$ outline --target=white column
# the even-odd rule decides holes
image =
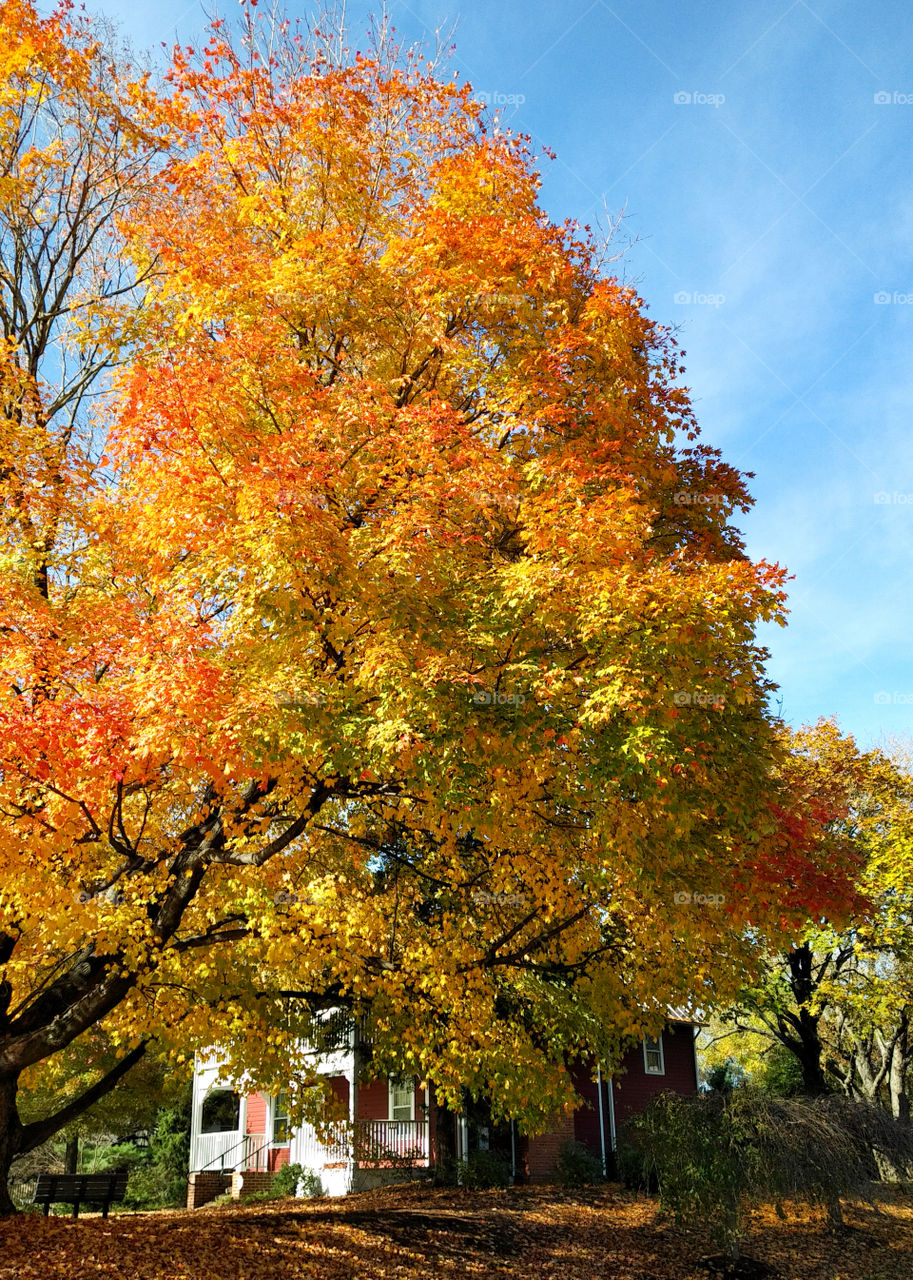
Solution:
[[[190,1172],[194,1172],[199,1162],[199,1144],[202,1116],[202,1100],[200,1093],[199,1055],[195,1052],[194,1059],[194,1070],[192,1086],[191,1127],[189,1160]]]

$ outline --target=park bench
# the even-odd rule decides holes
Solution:
[[[128,1174],[125,1169],[112,1172],[95,1174],[54,1174],[42,1173],[38,1176],[32,1203],[44,1205],[44,1215],[48,1216],[51,1203],[71,1203],[73,1207],[73,1218],[78,1217],[79,1204],[101,1204],[103,1217],[107,1217],[110,1203],[123,1201],[126,1191]]]

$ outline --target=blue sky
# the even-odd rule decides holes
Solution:
[[[388,10],[404,42],[433,41],[435,29],[454,30],[453,69],[500,106],[503,121],[557,152],[557,161],[543,160],[543,204],[553,219],[601,220],[625,211],[618,243],[632,242],[617,270],[638,286],[655,319],[679,327],[690,387],[706,439],[738,467],[754,472],[755,508],[742,522],[752,556],[781,562],[793,573],[790,626],[763,634],[786,720],[799,724],[832,714],[866,746],[913,728],[913,574],[913,437],[910,433],[913,319],[913,6],[896,0],[871,0],[868,4],[759,0],[750,4],[671,0],[390,0]],[[172,41],[193,42],[205,21],[201,5],[159,0],[153,5],[90,1],[88,7],[112,15],[139,48]],[[375,5],[349,1],[348,18],[354,48]],[[302,0],[288,0],[290,15],[314,13]]]

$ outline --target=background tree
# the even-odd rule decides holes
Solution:
[[[58,1136],[66,1142],[64,1156],[65,1172],[78,1172],[81,1153],[89,1145],[93,1147],[93,1161],[97,1164],[99,1147],[155,1130],[161,1109],[180,1105],[188,1083],[188,1073],[179,1071],[151,1046],[151,1050],[114,1088],[62,1129]],[[22,1077],[19,1096],[19,1112],[24,1123],[47,1116],[62,1106],[82,1097],[100,1076],[105,1076],[118,1065],[117,1047],[111,1044],[103,1029],[96,1026],[59,1053],[29,1069]]]
[[[851,738],[840,734],[834,722],[824,721],[793,736],[794,775],[809,796],[828,805],[834,816],[830,831],[851,842],[858,852],[857,905],[851,917],[840,924],[820,918],[808,921],[788,952],[765,952],[758,982],[742,992],[737,1006],[731,1010],[727,1026],[748,1037],[743,1050],[756,1059],[758,1037],[794,1056],[802,1072],[803,1092],[816,1095],[840,1087],[852,1097],[887,1102],[896,1117],[909,1117],[908,1090],[913,1051],[908,1034],[912,1009],[911,834],[913,830],[913,781],[902,753],[894,759],[880,751],[860,753]],[[721,1052],[734,1052],[735,1041],[726,1032],[726,1018],[713,1034]]]
[[[236,49],[217,24],[201,55],[176,50],[168,94],[155,101],[143,83],[120,85],[112,119],[131,107],[136,154],[164,135],[169,153],[153,184],[132,183],[112,195],[135,279],[149,283],[125,341],[114,302],[81,311],[77,347],[101,332],[124,363],[93,421],[105,472],[92,472],[88,445],[66,434],[65,464],[46,470],[60,437],[35,376],[12,375],[4,453],[9,493],[31,492],[51,539],[20,517],[9,525],[0,608],[4,1018],[0,1030],[0,1170],[95,1101],[158,1034],[182,1057],[215,1041],[256,1086],[313,1078],[299,1041],[321,1009],[367,1013],[378,1062],[418,1071],[453,1103],[467,1086],[534,1124],[568,1097],[560,1066],[567,1052],[611,1053],[705,983],[719,997],[745,976],[747,926],[765,936],[812,910],[838,911],[846,880],[814,812],[783,792],[755,623],[781,615],[782,573],[749,561],[730,517],[749,502],[741,477],[697,438],[674,344],[632,290],[600,275],[600,248],[585,234],[544,217],[528,145],[487,122],[469,90],[434,78],[418,58],[355,57],[348,64],[278,28],[267,59],[257,55],[256,20]],[[94,54],[61,15],[42,23],[23,9],[37,36],[17,55],[6,27],[9,138],[45,76],[61,103],[91,92]],[[20,1073],[100,1024],[126,1056],[70,1105],[24,1125],[15,1105]]]

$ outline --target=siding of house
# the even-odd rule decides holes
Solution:
[[[693,1041],[693,1027],[688,1024],[675,1024],[663,1030],[662,1036],[665,1073],[661,1075],[646,1073],[644,1065],[643,1045],[639,1045],[629,1051],[622,1061],[622,1069],[614,1078],[613,1084],[616,1124],[620,1125],[628,1116],[640,1112],[654,1095],[660,1092],[671,1091],[683,1094],[693,1094],[697,1089]]]
[[[383,1079],[360,1085],[357,1092],[357,1114],[359,1119],[374,1120],[388,1120],[389,1104],[389,1089],[387,1080]]]
[[[267,1128],[267,1101],[263,1094],[256,1093],[248,1096],[247,1101],[247,1112],[246,1133],[251,1134],[266,1134]]]
[[[543,1134],[529,1137],[521,1147],[520,1162],[524,1173],[532,1181],[544,1181],[554,1176],[555,1163],[562,1146],[566,1142],[574,1140],[575,1132],[575,1116],[571,1114],[560,1118],[552,1129]]]
[[[390,1118],[389,1107],[389,1084],[387,1078],[358,1085],[357,1094],[357,1118],[371,1120],[386,1120]],[[416,1080],[414,1096],[414,1116],[416,1121],[422,1121],[426,1116],[425,1104],[427,1100],[425,1092]]]
[[[665,1074],[646,1073],[642,1043],[631,1049],[622,1060],[622,1069],[612,1080],[616,1127],[627,1117],[640,1112],[655,1094],[665,1091],[693,1094],[697,1089],[692,1026],[688,1024],[674,1024],[664,1029],[662,1036]],[[519,1152],[519,1171],[533,1182],[554,1177],[556,1159],[566,1141],[579,1141],[601,1159],[603,1147],[600,1137],[597,1083],[586,1066],[577,1065],[570,1072],[573,1085],[581,1100],[573,1115],[557,1119],[553,1127],[544,1134],[522,1140]],[[603,1119],[606,1157],[610,1155],[612,1147],[608,1080],[603,1078]]]

